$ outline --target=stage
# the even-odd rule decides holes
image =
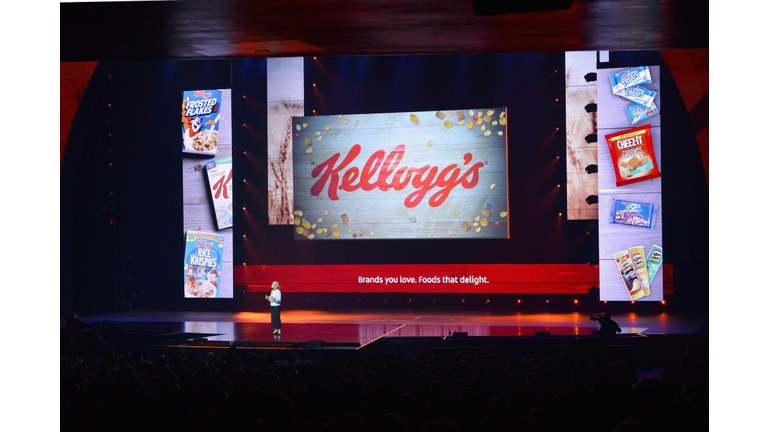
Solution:
[[[289,310],[282,313],[282,337],[272,336],[269,312],[185,312],[139,311],[82,318],[86,324],[101,323],[102,328],[122,331],[188,334],[214,342],[285,342],[302,343],[317,341],[363,347],[383,338],[420,338],[449,337],[457,333],[472,337],[510,337],[544,335],[561,336],[591,336],[599,327],[598,323],[589,319],[591,315],[580,313],[520,313],[437,311],[346,311]],[[708,316],[704,314],[677,314],[665,313],[653,314],[625,313],[612,316],[622,329],[622,335],[708,335]]]

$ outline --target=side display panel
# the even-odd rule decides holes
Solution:
[[[233,258],[232,235],[233,220],[232,165],[231,91],[227,89],[183,91],[182,95],[182,156],[184,232],[185,242],[184,269],[184,297],[197,298],[233,298]]]
[[[630,68],[602,69],[597,72],[598,96],[598,164],[600,168],[598,180],[600,207],[599,217],[600,299],[607,301],[659,301],[663,299],[662,245],[663,211],[662,207],[661,114],[660,74],[658,66],[639,66]]]

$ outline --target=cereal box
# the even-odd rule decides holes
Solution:
[[[196,231],[187,231],[186,238],[184,268],[184,296],[190,298],[217,298],[224,252],[224,236]]]
[[[217,223],[218,229],[228,228],[233,226],[232,174],[232,157],[228,157],[206,162],[206,168],[208,179],[208,186]]]
[[[182,151],[186,153],[215,155],[218,144],[219,121],[221,112],[220,107],[222,92],[218,90],[196,90],[192,91],[184,91],[182,99],[182,136],[183,140]]]

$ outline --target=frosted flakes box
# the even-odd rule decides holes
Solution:
[[[215,155],[217,150],[219,125],[222,92],[218,90],[195,90],[191,91],[184,91],[182,96],[182,136],[183,140],[182,151],[186,153]]]
[[[224,251],[224,236],[196,231],[187,231],[186,236],[184,270],[185,274],[184,295],[188,298],[215,298],[218,294]]]
[[[206,163],[206,168],[209,190],[216,219],[218,229],[228,228],[233,226],[232,173],[232,156],[224,158],[218,159]]]

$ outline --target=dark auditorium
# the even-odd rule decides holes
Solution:
[[[443,1],[300,0],[264,1],[59,2],[60,154],[58,428],[62,431],[516,432],[697,432],[712,429],[710,405],[710,236],[709,75],[710,11],[708,2],[631,0]]]

